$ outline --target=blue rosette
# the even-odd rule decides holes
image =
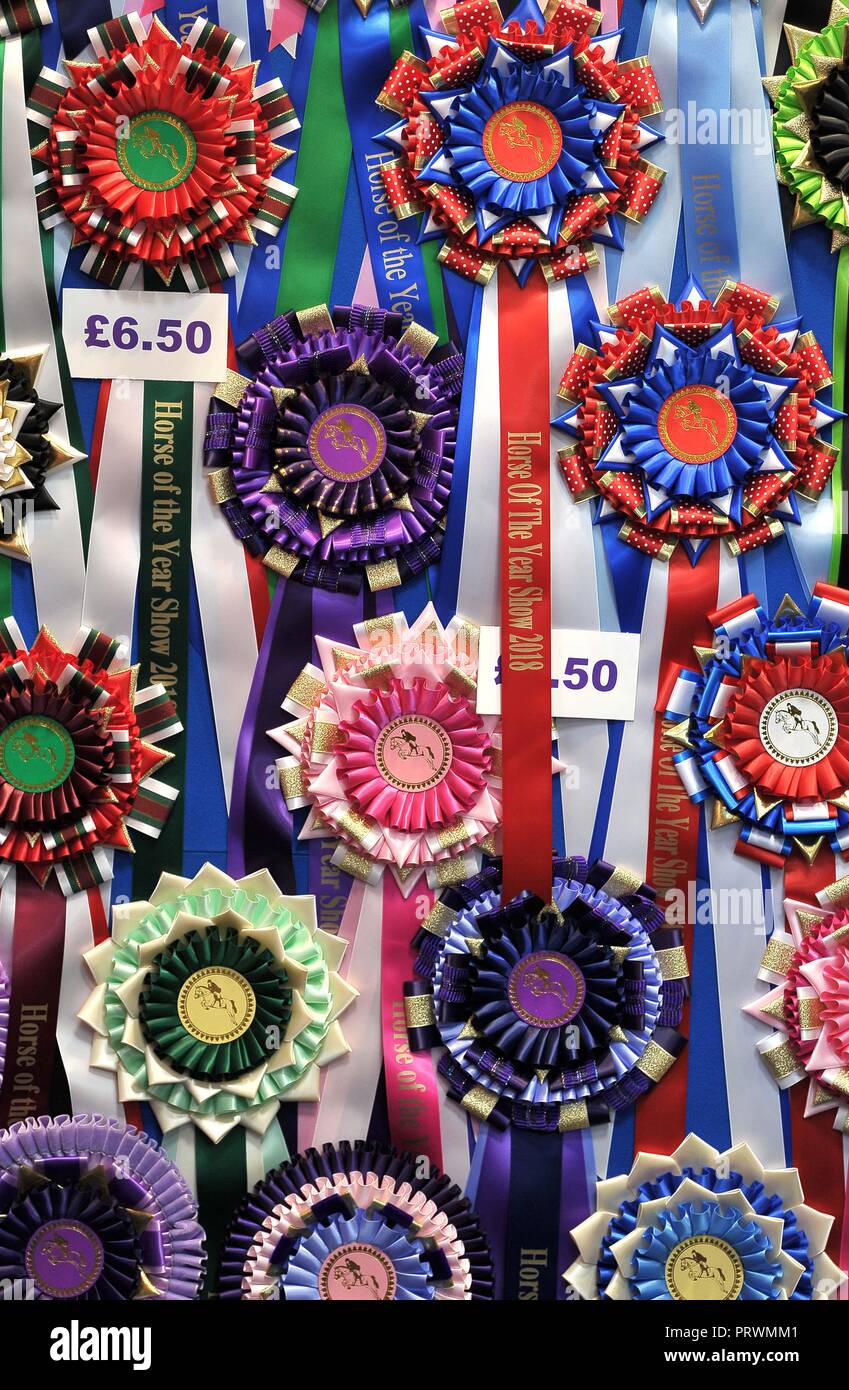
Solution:
[[[686,1043],[679,1030],[687,991],[687,963],[680,932],[666,927],[653,890],[634,875],[599,860],[590,867],[582,858],[555,861],[552,901],[548,905],[528,893],[502,903],[500,863],[492,861],[479,874],[447,892],[417,932],[417,978],[404,986],[408,1039],[414,1051],[443,1046],[438,1069],[449,1085],[449,1096],[476,1117],[497,1126],[561,1132],[607,1121],[611,1114],[634,1103],[665,1075]]]

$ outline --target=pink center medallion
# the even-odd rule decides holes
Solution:
[[[563,137],[559,124],[545,106],[535,102],[513,101],[493,113],[485,125],[483,135],[483,152],[490,167],[500,176],[513,182],[530,182],[547,174],[559,159],[563,146]]]
[[[539,951],[523,957],[514,967],[509,978],[508,993],[511,1006],[517,1015],[532,1026],[545,1029],[562,1026],[575,1017],[583,1005],[586,989],[582,973],[569,957],[557,952]]]
[[[386,1301],[395,1299],[397,1277],[393,1264],[383,1252],[370,1244],[351,1242],[334,1249],[323,1262],[318,1275],[319,1293],[321,1299],[331,1301]]]
[[[25,1265],[28,1276],[42,1293],[56,1299],[78,1298],[90,1290],[100,1277],[104,1264],[104,1254],[101,1242],[91,1229],[82,1222],[66,1219],[46,1222],[31,1237],[25,1252]]]
[[[348,483],[366,478],[382,463],[386,452],[386,436],[382,424],[373,412],[357,405],[341,404],[323,409],[312,424],[308,438],[308,448],[312,461],[322,474],[333,480]]]
[[[410,714],[393,719],[382,731],[375,745],[375,762],[383,779],[398,790],[411,792],[428,790],[438,785],[446,776],[452,761],[452,746],[448,735],[436,721],[421,715]]]
[[[737,415],[731,401],[714,387],[703,385],[692,385],[677,390],[663,403],[658,416],[658,431],[661,442],[668,453],[681,462],[699,464],[713,462],[727,451],[737,434]]]

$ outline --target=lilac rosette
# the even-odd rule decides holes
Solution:
[[[0,1132],[0,1280],[26,1281],[38,1300],[119,1301],[154,1299],[183,1301],[197,1298],[205,1267],[202,1230],[198,1224],[196,1203],[180,1172],[154,1141],[118,1120],[85,1116],[29,1119]]]
[[[10,982],[2,962],[0,962],[0,1087],[2,1087],[8,1038],[10,1003]]]
[[[612,1114],[631,1105],[664,1076],[686,1044],[679,1029],[687,990],[688,966],[680,932],[666,927],[653,890],[635,875],[599,860],[590,866],[580,857],[554,862],[554,888],[550,905],[528,893],[502,903],[500,865],[494,861],[468,881],[448,890],[416,933],[416,979],[404,985],[408,1039],[414,1051],[444,1046],[437,1068],[449,1085],[449,1096],[472,1114],[497,1126],[562,1132],[608,1121]]]
[[[431,565],[439,557],[453,471],[463,358],[452,346],[437,347],[437,337],[413,322],[405,328],[400,315],[358,305],[290,312],[257,330],[238,351],[255,375],[250,377],[231,372],[215,391],[208,422],[204,453],[210,489],[238,539],[273,571],[331,591],[358,592],[365,576],[372,591],[395,586]]]
[[[378,1143],[360,1141],[311,1149],[268,1174],[239,1207],[226,1235],[219,1268],[219,1297],[232,1300],[325,1301],[455,1301],[488,1300],[493,1297],[494,1277],[490,1248],[476,1215],[458,1187],[436,1169],[407,1154]]]

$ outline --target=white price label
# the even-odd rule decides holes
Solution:
[[[216,382],[224,378],[227,368],[228,326],[228,297],[224,294],[191,295],[153,292],[65,289],[62,299],[62,328],[71,374],[79,378]]]
[[[635,715],[640,643],[638,635],[555,628],[552,633],[552,715],[558,718],[617,720],[632,721]],[[480,714],[501,714],[501,651],[500,628],[484,626],[481,630],[477,700],[477,709]]]

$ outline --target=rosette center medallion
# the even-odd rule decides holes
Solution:
[[[548,1029],[569,1023],[581,1010],[586,994],[586,985],[582,972],[568,956],[557,952],[539,951],[530,954],[521,959],[512,970],[509,981],[508,994],[512,1008],[521,1019],[537,1028]]]
[[[237,971],[223,967],[206,967],[195,972],[185,981],[178,996],[178,1012],[181,1023],[191,1036],[201,1042],[213,1044],[229,1043],[241,1037],[250,1028],[256,1014],[256,997],[250,983]]]
[[[63,726],[49,717],[25,716],[11,722],[0,732],[0,773],[9,785],[19,791],[34,793],[54,790],[64,782],[74,767],[75,759],[74,742]]]
[[[838,739],[838,722],[835,710],[829,701],[817,692],[805,689],[794,689],[780,693],[772,698],[762,712],[759,728],[761,742],[769,754],[782,765],[788,767],[807,767],[818,763],[832,751]]]
[[[344,1244],[334,1249],[324,1261],[319,1272],[319,1298],[328,1301],[394,1301],[397,1285],[397,1277],[394,1266],[387,1256],[375,1246],[365,1243],[354,1242]]]
[[[557,162],[563,149],[563,138],[560,126],[551,113],[541,103],[513,101],[493,113],[485,125],[483,135],[483,149],[486,160],[493,171],[502,177],[515,182],[528,182],[548,174]]]
[[[371,410],[349,403],[331,406],[320,412],[310,429],[308,439],[309,454],[314,464],[324,476],[340,482],[351,482],[366,478],[378,468],[386,456],[386,433],[378,417]]]
[[[663,446],[672,456],[685,463],[702,464],[713,462],[726,452],[736,437],[738,426],[737,414],[730,400],[710,385],[690,385],[672,393],[663,404],[658,415],[658,433]]]
[[[190,176],[197,159],[197,146],[191,127],[175,113],[161,110],[149,110],[135,114],[118,134],[116,145],[118,162],[123,173],[135,186],[150,191],[161,192],[178,187]]]
[[[435,720],[419,715],[404,715],[393,720],[382,730],[375,745],[375,760],[382,777],[391,786],[402,791],[423,791],[439,785],[448,773],[452,762],[452,748],[451,741],[444,729]]]
[[[684,1240],[673,1249],[666,1262],[665,1275],[667,1286],[672,1299],[679,1301],[731,1301],[739,1298],[744,1282],[744,1269],[738,1254],[728,1242],[716,1237],[697,1235]]]
[[[50,1298],[59,1299],[78,1298],[92,1289],[101,1276],[104,1266],[104,1251],[102,1243],[91,1229],[84,1223],[68,1219],[49,1221],[39,1227],[28,1242],[25,1254],[25,1265],[29,1278],[33,1280],[40,1292]]]

